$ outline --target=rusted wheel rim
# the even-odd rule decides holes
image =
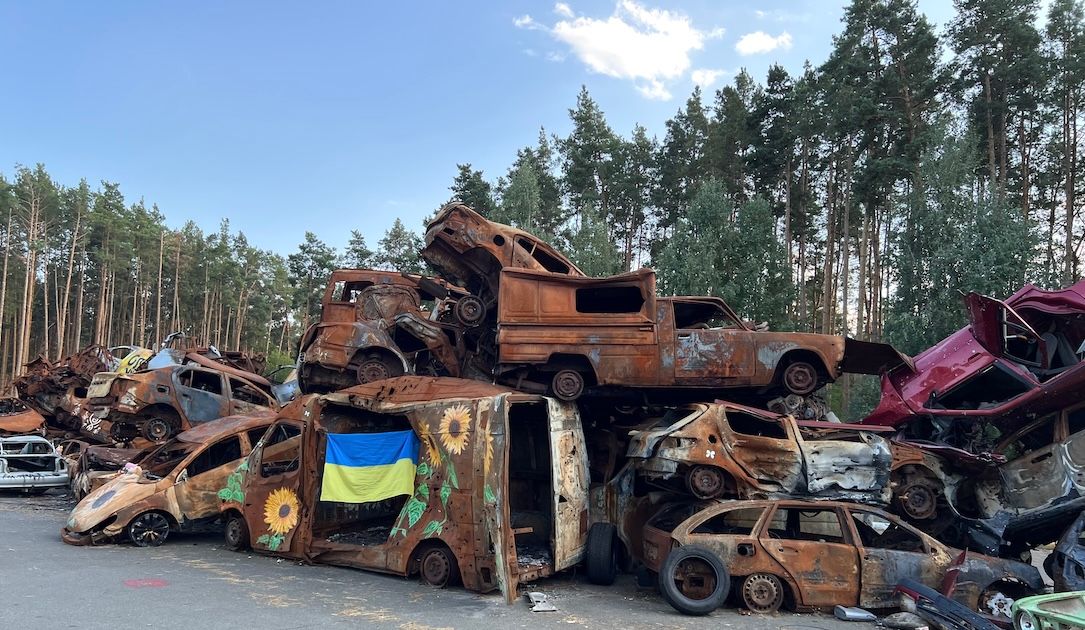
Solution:
[[[742,591],[744,602],[749,610],[762,614],[776,612],[783,603],[784,594],[782,584],[776,576],[769,574],[754,574],[747,577],[743,584]]]
[[[927,519],[934,516],[936,509],[936,499],[934,491],[926,485],[916,483],[906,488],[900,499],[901,508],[909,518],[920,520]]]
[[[391,377],[391,372],[388,366],[382,359],[376,358],[372,358],[364,361],[358,368],[358,381],[361,383],[369,383],[386,379]]]
[[[139,546],[157,546],[164,542],[169,532],[169,523],[165,516],[157,512],[146,512],[136,517],[130,526],[131,537],[134,543]]]
[[[990,614],[994,616],[1008,619],[1011,618],[1011,610],[1014,602],[1014,598],[1008,596],[1002,591],[997,588],[983,591],[979,599],[979,609],[983,612]]]
[[[555,396],[563,400],[570,401],[579,397],[583,391],[585,385],[583,376],[573,370],[561,370],[553,377],[552,386]]]
[[[690,472],[688,478],[689,487],[692,493],[698,498],[704,499],[717,498],[723,493],[725,486],[724,480],[722,472],[715,468],[708,466],[696,466]]]
[[[485,315],[485,309],[483,303],[479,298],[472,296],[465,296],[457,301],[454,308],[455,315],[460,322],[467,326],[474,326],[480,324]]]
[[[444,587],[448,582],[451,575],[451,561],[443,549],[431,549],[425,553],[421,561],[420,572],[423,580],[428,584],[438,587]]]
[[[792,363],[786,367],[783,376],[783,383],[786,389],[790,392],[799,395],[806,395],[814,391],[817,385],[817,372],[815,368],[808,363],[799,361]]]
[[[143,432],[145,437],[150,441],[157,442],[165,440],[171,434],[171,428],[168,422],[159,418],[152,418],[145,423]]]
[[[716,590],[718,577],[713,567],[706,561],[700,558],[690,557],[680,562],[676,567],[673,573],[672,578],[680,592],[686,597],[692,600],[703,600],[709,598]]]

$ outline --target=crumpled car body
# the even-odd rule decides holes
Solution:
[[[1085,627],[1085,592],[1079,590],[1074,592],[1057,592],[1052,594],[1038,595],[1020,599],[1013,604],[1012,611],[1015,630],[1069,630]]]
[[[838,425],[834,439],[805,436],[793,417],[729,403],[718,402],[671,408],[665,415],[631,431],[627,456],[635,460],[638,473],[647,480],[679,480],[691,494],[700,499],[727,497],[748,498],[811,497],[887,505],[890,497],[889,477],[892,459],[888,440],[872,433],[850,430],[847,425]]]
[[[989,449],[1000,433],[1012,430],[1029,419],[1068,407],[1080,400],[1080,389],[1085,383],[1085,363],[1081,362],[1085,341],[1085,280],[1059,291],[1046,291],[1028,284],[1004,301],[974,293],[964,296],[971,324],[914,357],[914,367],[900,366],[883,375],[880,405],[861,423],[904,426],[911,436],[942,442],[976,452]],[[987,425],[995,427],[995,431],[980,430]]]
[[[352,386],[411,373],[433,370],[444,375],[459,376],[465,355],[462,327],[455,326],[445,314],[449,302],[462,295],[462,291],[443,282],[422,276],[375,270],[340,269],[333,272],[324,295],[321,319],[304,332],[300,344],[299,386],[302,393],[324,393]]]
[[[126,463],[138,463],[142,456],[154,449],[122,448],[94,445],[80,439],[69,439],[61,442],[57,448],[68,464],[70,476],[69,490],[77,501],[118,475]]]
[[[77,546],[112,541],[126,534],[134,544],[141,546],[158,546],[171,532],[188,530],[197,525],[219,517],[222,502],[217,492],[228,484],[226,480],[275,418],[271,411],[259,411],[249,415],[225,417],[182,433],[141,458],[138,465],[129,463],[119,474],[84,497],[72,511],[61,533],[63,541]]]
[[[50,441],[38,435],[25,435],[14,437],[0,437],[0,489],[20,489],[36,491],[43,491],[50,488],[67,487],[69,482],[69,475],[67,463]]]
[[[126,375],[109,372],[97,374],[88,388],[85,399],[72,398],[74,408],[65,411],[78,419],[84,434],[103,441],[129,442],[139,436],[153,442],[161,442],[173,435],[202,423],[228,416],[278,408],[278,403],[261,387],[241,375],[241,370],[212,369],[195,365],[172,365]]]
[[[1044,563],[1045,570],[1052,579],[1055,592],[1080,591],[1085,591],[1085,526],[1085,513],[1081,513],[1064,532],[1057,542],[1051,553]]]
[[[16,398],[0,398],[0,436],[8,436],[28,434],[33,433],[44,436],[46,431],[46,420],[40,413],[26,405],[23,401]]]
[[[105,346],[99,345],[90,345],[56,363],[41,356],[26,364],[23,374],[13,381],[20,399],[45,416],[53,416],[65,398],[73,390],[79,391],[89,385],[95,374],[106,371],[110,371],[116,366],[116,360]]]
[[[797,609],[842,605],[884,609],[897,605],[896,587],[903,578],[911,578],[938,590],[950,569],[957,571],[953,598],[974,610],[985,612],[1005,610],[1012,599],[1041,591],[1044,586],[1039,570],[1025,563],[968,553],[962,564],[957,561],[961,553],[881,510],[870,506],[824,501],[781,500],[777,501],[720,501],[665,506],[644,526],[642,560],[648,569],[658,573],[674,549],[695,544],[710,550],[730,572],[732,583],[743,585],[752,575],[762,583],[781,584]],[[698,565],[692,564],[681,587],[696,597]]]

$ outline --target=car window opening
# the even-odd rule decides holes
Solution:
[[[187,370],[180,375],[180,383],[184,386],[217,395],[222,395],[222,380],[219,374],[214,372],[208,372],[197,370]]]
[[[230,436],[208,447],[193,460],[186,469],[190,478],[219,467],[233,462],[241,458],[241,448],[239,436]]]
[[[926,546],[921,537],[900,525],[872,512],[852,512],[854,524],[864,547],[878,549],[920,553],[926,553]]]
[[[521,403],[512,405],[509,412],[508,492],[511,527],[516,532],[515,539],[519,566],[546,564],[553,562],[550,544],[552,538],[553,506],[552,467],[548,411],[545,403]]]
[[[738,324],[715,304],[708,302],[691,302],[677,301],[673,303],[675,327],[679,329],[704,329],[727,328],[739,328]]]
[[[570,267],[546,251],[536,243],[524,237],[517,238],[517,243],[524,249],[545,269],[553,273],[565,274],[569,274]]]
[[[611,287],[584,287],[576,290],[576,310],[581,313],[637,313],[642,310],[645,300],[639,287],[633,286],[615,286]]]
[[[995,363],[934,400],[929,406],[936,409],[975,410],[989,409],[999,406],[1028,391],[1031,385],[999,363]]]
[[[299,465],[301,448],[301,429],[289,424],[281,423],[273,426],[268,432],[264,439],[264,443],[260,456],[260,469],[262,477],[269,477],[297,470]]]
[[[740,508],[742,509],[731,510],[714,516],[695,528],[691,533],[695,534],[717,534],[750,535],[761,516],[763,509],[759,508]]]
[[[769,524],[768,531],[769,537],[803,541],[831,543],[844,543],[845,541],[837,513],[832,509],[814,510],[802,510],[798,508],[781,508],[776,510]]]
[[[726,419],[732,430],[736,433],[753,436],[780,439],[787,439],[787,434],[785,430],[778,422],[765,419],[742,412],[730,410],[726,413]]]

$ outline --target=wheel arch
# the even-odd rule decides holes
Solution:
[[[552,353],[548,358],[542,369],[548,372],[556,372],[565,369],[575,370],[585,376],[585,381],[587,386],[597,385],[598,381],[595,367],[589,357],[583,354],[575,353]]]
[[[780,357],[776,364],[773,376],[773,383],[780,384],[785,369],[792,363],[803,361],[810,363],[817,371],[820,376],[824,378],[826,383],[835,381],[835,377],[828,367],[829,363],[824,356],[819,351],[808,348],[798,348],[789,350],[782,355]]]

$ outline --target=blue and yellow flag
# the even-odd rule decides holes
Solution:
[[[327,434],[326,455],[322,481],[321,500],[350,503],[364,503],[378,501],[396,496],[412,494],[418,459],[419,441],[413,430],[393,432],[366,434]]]

